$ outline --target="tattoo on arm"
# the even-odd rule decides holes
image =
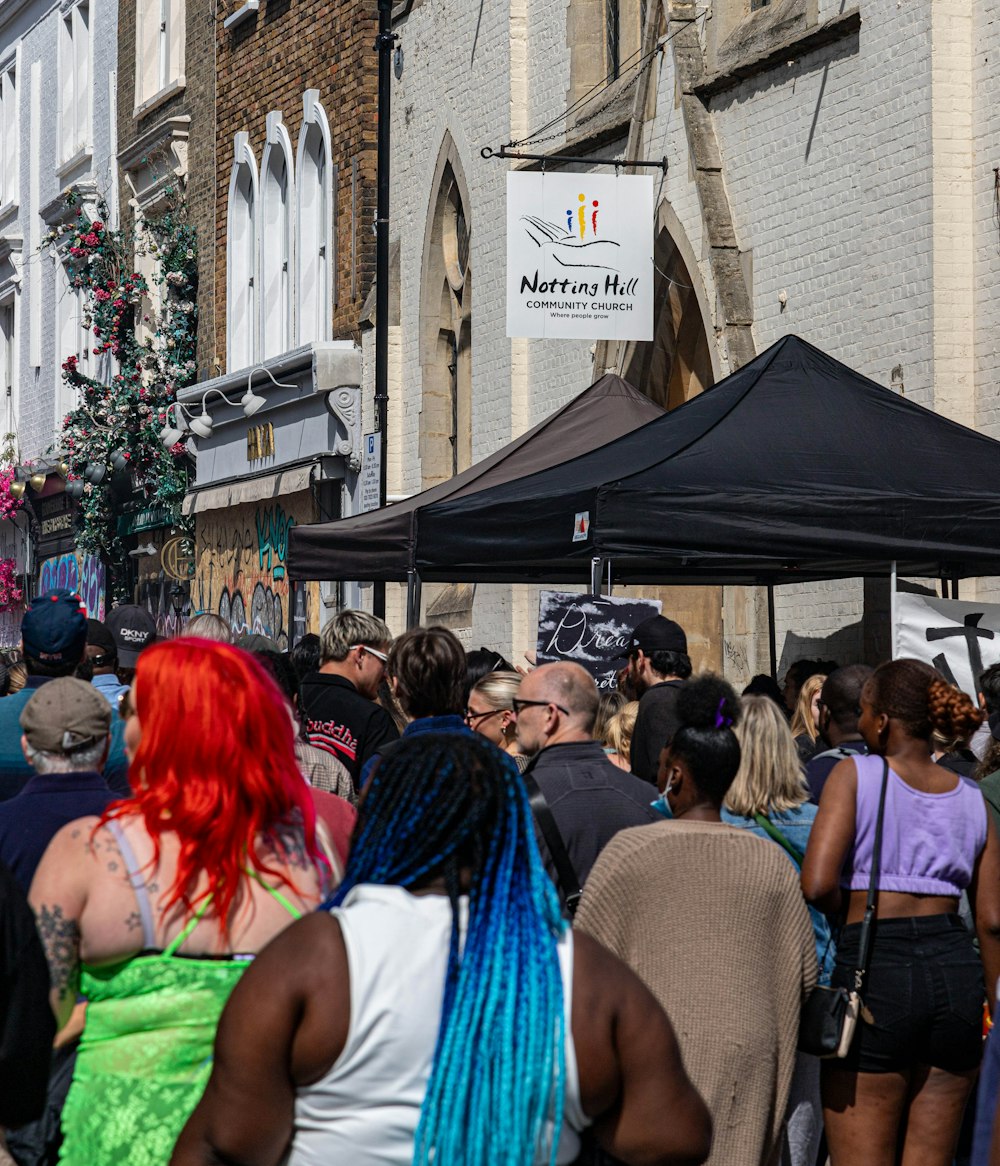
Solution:
[[[62,908],[58,905],[49,906],[42,903],[36,913],[37,928],[48,962],[52,986],[61,1000],[76,989],[78,977],[80,928],[77,920],[64,917]]]

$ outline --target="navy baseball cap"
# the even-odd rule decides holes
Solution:
[[[22,619],[21,631],[24,653],[37,660],[53,664],[77,663],[82,656],[87,636],[87,618],[86,609],[79,594],[58,588],[36,597]]]

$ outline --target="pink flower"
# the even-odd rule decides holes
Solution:
[[[96,232],[103,230],[104,226],[103,222],[99,220],[95,220],[92,224],[92,230]]]

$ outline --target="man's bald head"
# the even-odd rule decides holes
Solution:
[[[595,683],[586,670],[576,664],[561,662],[538,667],[522,681],[515,704],[518,708],[516,730],[519,747],[523,753],[530,756],[551,745],[591,740],[599,699]]]

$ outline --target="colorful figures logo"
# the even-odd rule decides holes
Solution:
[[[578,229],[580,239],[585,240],[587,229],[587,196],[581,192],[578,197],[580,205],[575,211],[571,208],[567,209],[567,230],[572,236]],[[597,233],[599,209],[599,200],[594,199],[592,203],[591,226],[593,237],[597,238]],[[574,217],[576,221],[576,227],[574,223]]]

